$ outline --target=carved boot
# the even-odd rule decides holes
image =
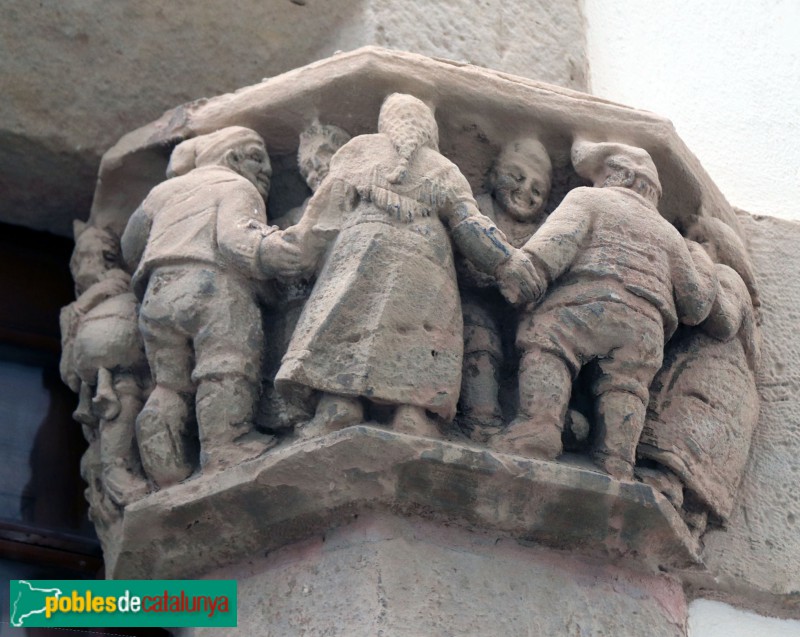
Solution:
[[[300,427],[298,432],[301,439],[305,440],[318,437],[338,430],[348,426],[362,422],[364,418],[363,406],[359,399],[326,393],[320,398],[314,418],[306,424]]]
[[[148,477],[160,487],[166,487],[181,481],[190,476],[194,468],[192,457],[193,444],[187,429],[190,417],[189,396],[180,394],[163,386],[157,385],[136,420],[136,432],[140,456],[144,470]]]
[[[429,438],[441,438],[441,434],[436,424],[427,414],[424,408],[412,405],[399,405],[396,409],[391,425],[392,429],[397,432],[412,435]]]
[[[493,437],[490,442],[491,446],[499,451],[525,457],[553,460],[563,452],[562,436],[571,390],[571,375],[564,361],[550,353],[536,350],[527,352],[520,363],[519,386],[519,414],[502,433]]]
[[[632,480],[636,449],[645,421],[646,408],[644,402],[637,396],[627,391],[608,391],[599,396],[596,403],[597,417],[597,442],[593,456],[596,465],[611,476],[621,480]]]
[[[223,377],[203,380],[199,385],[196,398],[196,409],[200,442],[200,463],[204,473],[219,470],[259,456],[276,444],[275,436],[255,432],[253,423],[258,397],[258,385],[248,379],[238,376]]]
[[[526,416],[520,416],[511,422],[505,431],[491,439],[490,444],[493,448],[501,452],[524,457],[548,460],[553,460],[563,452],[562,435],[562,429],[551,423],[538,423],[533,419]]]

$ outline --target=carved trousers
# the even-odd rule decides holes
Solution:
[[[206,378],[236,375],[255,383],[259,381],[264,340],[260,311],[251,288],[242,277],[208,266],[201,264],[160,267],[151,275],[141,307],[139,320],[147,356],[156,384],[180,392],[192,392],[196,383]]]
[[[596,359],[600,372],[592,384],[592,393],[597,396],[613,391],[631,393],[647,405],[650,383],[660,368],[664,353],[664,326],[658,311],[642,299],[635,299],[630,303],[610,299],[614,296],[609,294],[607,299],[573,304],[566,303],[557,298],[549,299],[539,308],[523,315],[517,333],[517,345],[523,352],[520,373],[520,399],[528,394],[533,402],[540,403],[537,375],[547,375],[541,381],[546,385],[552,385],[554,378],[562,378],[561,384],[567,384],[559,393],[558,398],[548,400],[548,405],[536,404],[533,409],[565,414],[571,391],[570,381],[574,380],[582,366]],[[537,370],[537,361],[540,357],[549,360],[548,369]],[[561,370],[550,369],[557,364]]]

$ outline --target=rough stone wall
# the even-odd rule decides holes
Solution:
[[[167,4],[153,0],[131,3],[110,3],[99,0],[44,1],[36,3],[14,0],[4,3],[0,35],[0,83],[4,89],[0,107],[0,220],[69,235],[71,218],[87,216],[100,157],[119,137],[179,103],[232,90],[341,51],[373,44],[468,62],[581,90],[588,88],[583,17],[577,0],[554,4],[546,1],[460,0],[444,3],[373,0],[243,0],[234,7],[217,3]]]

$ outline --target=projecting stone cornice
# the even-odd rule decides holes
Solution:
[[[575,138],[624,143],[647,150],[656,164],[664,192],[659,209],[668,220],[675,221],[694,215],[717,217],[738,231],[738,221],[728,202],[666,118],[582,93],[471,65],[370,46],[322,60],[228,94],[188,103],[168,111],[159,119],[124,136],[102,159],[90,222],[121,233],[131,213],[154,185],[163,180],[170,150],[178,141],[235,124],[252,128],[265,138],[271,156],[290,156],[296,152],[298,135],[314,119],[340,126],[354,135],[375,131],[380,103],[391,92],[407,92],[435,106],[442,153],[457,164],[476,192],[482,191],[485,172],[502,145],[520,135],[538,135],[554,158],[555,169],[568,165],[570,147]]]

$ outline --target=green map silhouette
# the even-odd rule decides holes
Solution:
[[[28,582],[24,580],[19,580],[19,586],[16,599],[13,602],[11,613],[11,625],[15,627],[22,627],[26,617],[45,612],[46,598],[54,596],[59,597],[64,593],[58,588],[43,589],[34,587]]]

